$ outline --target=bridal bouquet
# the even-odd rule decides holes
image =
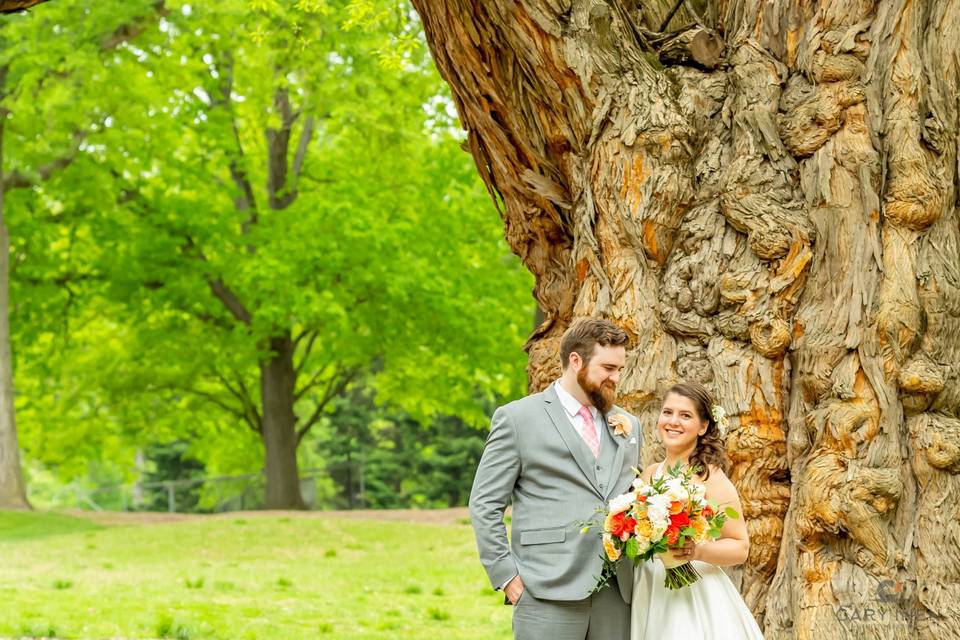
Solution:
[[[666,569],[665,586],[670,589],[678,589],[696,582],[700,576],[689,562],[674,558],[669,549],[682,547],[689,538],[697,544],[720,537],[720,531],[727,519],[740,517],[736,510],[729,507],[722,510],[705,498],[706,486],[693,480],[696,469],[681,469],[681,464],[668,469],[665,475],[648,482],[639,478],[632,484],[632,491],[612,498],[605,513],[602,528],[602,539],[605,552],[604,569],[599,580],[598,588],[604,585],[614,573],[614,563],[624,555],[636,564],[658,557]]]

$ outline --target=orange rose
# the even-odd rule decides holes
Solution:
[[[696,531],[696,539],[703,539],[706,533],[708,527],[708,523],[703,517],[698,517],[690,522],[690,526]]]
[[[615,561],[620,558],[621,552],[614,543],[610,535],[605,533],[602,538],[603,542],[603,546],[608,559],[611,561]]]
[[[641,517],[637,522],[635,529],[635,535],[640,538],[649,539],[652,535],[652,523],[645,517]]]
[[[611,515],[607,520],[605,528],[614,536],[618,537],[622,540],[626,540],[636,525],[636,520],[623,512]]]
[[[667,528],[666,533],[667,541],[670,546],[674,545],[677,543],[680,533],[680,529],[675,526],[671,526]]]

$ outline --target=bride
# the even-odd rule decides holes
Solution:
[[[664,460],[645,469],[641,476],[647,481],[664,474],[667,469],[679,463],[701,470],[695,479],[705,484],[707,498],[723,507],[732,506],[742,517],[726,520],[719,539],[696,545],[690,542],[683,548],[672,551],[675,557],[690,561],[701,577],[693,585],[670,591],[664,585],[665,569],[660,561],[643,562],[635,571],[631,621],[631,640],[642,640],[681,637],[723,640],[762,639],[761,631],[734,585],[719,567],[738,565],[747,560],[749,541],[741,503],[735,487],[724,473],[727,461],[722,435],[712,414],[713,402],[709,393],[700,383],[682,383],[672,387],[666,394],[657,425],[666,453]]]

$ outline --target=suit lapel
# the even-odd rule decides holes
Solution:
[[[628,438],[616,435],[611,427],[607,416],[612,415],[616,410],[612,410],[602,417],[611,440],[616,443],[617,448],[615,456],[607,486],[607,495],[611,494],[616,484],[616,480],[620,475],[624,461]]]
[[[572,425],[560,401],[553,384],[551,384],[543,393],[546,412],[550,418],[580,469],[587,478],[598,495],[604,497],[599,488],[595,470],[596,463],[579,434]]]

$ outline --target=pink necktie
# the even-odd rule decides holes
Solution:
[[[598,458],[600,445],[596,427],[591,411],[585,404],[580,409],[578,413],[583,419],[582,437],[592,452],[595,458]]]

